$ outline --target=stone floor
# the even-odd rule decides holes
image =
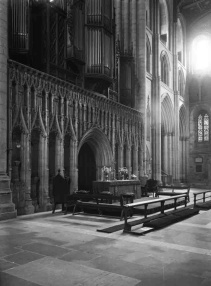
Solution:
[[[70,214],[64,215],[58,210],[53,216],[50,212],[23,216],[16,219],[0,222],[0,286],[36,286],[40,285],[47,286],[82,286],[108,285],[117,286],[121,285],[168,286],[178,285],[183,286],[206,286],[211,285],[211,211],[202,212],[198,215],[157,231],[151,232],[143,236],[136,236],[119,231],[111,234],[102,233],[95,230],[99,227],[119,220],[116,218],[95,216],[80,214],[74,216]]]

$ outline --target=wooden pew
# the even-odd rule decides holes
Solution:
[[[197,205],[197,201],[203,200],[201,201],[203,201],[202,203],[205,204],[207,198],[208,200],[208,198],[211,199],[211,190],[205,190],[200,192],[194,193],[193,192],[194,198],[194,207],[195,207],[199,206]],[[207,204],[211,206],[211,202],[210,201],[206,203],[209,203]],[[197,196],[199,196],[201,197],[197,199]],[[202,196],[202,197],[200,196],[201,194]],[[201,205],[201,203],[199,204]]]
[[[145,210],[145,220],[147,217],[147,209],[148,205],[156,203],[160,203],[161,205],[161,214],[156,216],[158,217],[160,216],[161,217],[166,215],[164,215],[165,211],[164,206],[166,201],[173,200],[174,200],[174,208],[176,211],[177,207],[177,200],[181,198],[185,198],[184,199],[185,208],[187,206],[188,196],[188,194],[181,194],[183,195],[178,195],[168,198],[161,198],[152,200],[142,201],[137,202],[124,205],[123,208],[123,213],[125,222],[124,229],[125,232],[130,232],[132,226],[135,226],[143,223],[143,218],[134,220],[130,222],[129,220],[128,222],[128,214],[132,212],[133,212],[133,208],[137,207],[144,206]]]
[[[75,193],[68,196],[68,199],[66,207],[66,214],[67,212],[68,207],[74,206],[73,207],[73,216],[76,212],[78,208],[79,209],[83,211],[86,209],[97,210],[100,215],[102,215],[103,211],[119,211],[121,212],[121,216],[120,220],[124,219],[123,218],[123,205],[126,203],[130,202],[132,203],[134,199],[134,195],[132,194],[123,194],[119,196],[107,193],[92,194],[88,193]],[[112,204],[115,203],[117,202],[120,204]],[[131,213],[130,216],[132,215]]]
[[[174,185],[169,186],[165,186],[159,185],[158,188],[157,196],[159,197],[160,196],[173,196],[177,195],[186,194],[188,195],[188,202],[190,202],[190,186],[172,186]]]

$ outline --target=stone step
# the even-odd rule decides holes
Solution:
[[[191,216],[195,215],[199,213],[199,210],[195,209],[194,209],[184,208],[186,209],[182,209],[170,214],[165,217],[158,218],[143,224],[144,227],[150,227],[156,229],[158,229],[169,225],[182,220]]]
[[[0,214],[11,212],[14,212],[15,211],[14,204],[9,203],[7,204],[0,204]]]
[[[16,210],[12,212],[10,212],[0,213],[0,221],[9,219],[16,218],[17,217],[17,213]]]

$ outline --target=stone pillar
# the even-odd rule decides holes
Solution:
[[[171,172],[172,176],[172,179],[174,179],[175,164],[174,166],[175,162],[175,152],[174,154],[175,146],[175,134],[173,133],[171,133],[172,148],[171,149],[171,158],[170,156],[171,160],[171,166],[172,174]]]
[[[34,206],[32,205],[31,192],[31,171],[30,152],[30,147],[31,143],[29,138],[29,134],[23,134],[22,132],[21,141],[21,181],[24,183],[25,187],[24,192],[25,190],[25,204],[24,209],[25,209],[24,213],[27,214],[35,213],[34,212]]]
[[[172,135],[170,132],[168,135],[168,174],[171,175],[172,175]]]
[[[173,25],[173,79],[174,99],[174,128],[175,128],[174,132],[175,136],[174,135],[173,150],[173,167],[174,167],[172,175],[173,175],[173,179],[174,183],[178,183],[179,182],[180,154],[178,151],[179,149],[179,102],[178,81],[178,65],[177,44],[177,23],[176,10]],[[176,7],[173,8],[176,9]]]
[[[126,167],[128,170],[128,177],[130,180],[131,176],[131,147],[129,146],[127,146],[126,155]]]
[[[187,158],[186,154],[187,150],[186,142],[187,142],[184,137],[182,140],[182,179],[185,180],[187,175],[187,167],[186,169],[187,162]]]
[[[48,141],[47,136],[44,136],[40,135],[39,148],[39,165],[38,174],[40,179],[39,192],[39,211],[43,211],[50,210],[51,208],[49,196],[49,188],[48,184],[49,180],[48,175]]]
[[[163,140],[163,146],[164,144],[163,149],[163,171],[166,173],[168,173],[168,137],[166,133],[165,133],[163,137],[164,137]]]
[[[123,164],[123,146],[119,144],[118,147],[118,168],[120,168],[124,167]]]
[[[62,147],[63,143],[61,138],[60,138],[58,134],[57,135],[55,139],[55,175],[57,175],[58,171],[59,168],[61,172],[61,175],[63,175],[63,171],[62,158],[61,158],[63,154],[62,151]]]
[[[70,188],[70,193],[74,192],[73,191],[78,189],[78,165],[77,163],[78,159],[77,144],[78,144],[76,140],[71,139],[70,144],[70,177],[71,181]]]
[[[180,172],[179,176],[180,180],[183,180],[183,173],[184,175],[183,168],[184,170],[183,161],[184,163],[183,154],[183,140],[181,136],[180,138],[180,142],[179,140],[180,146],[179,152],[180,154]]]
[[[134,58],[135,56],[136,58],[136,39],[137,35],[136,30],[136,19],[137,13],[136,15],[137,10],[136,8],[137,6],[136,1],[130,1],[130,7],[131,5],[130,9],[131,13],[130,12],[131,22],[131,41],[133,45]]]
[[[116,21],[116,30],[117,40],[121,40],[122,35],[121,30],[122,13],[122,1],[116,0],[115,1]]]
[[[7,173],[7,97],[7,66],[8,48],[7,44],[8,40],[7,37],[8,33],[7,29],[8,25],[7,16],[8,15],[7,8],[8,4],[7,1],[0,1],[0,74],[1,72],[0,81],[0,135],[1,133],[0,140],[0,220],[12,218],[15,218],[17,215],[14,204],[12,202],[12,195],[10,187],[10,179]]]
[[[133,174],[134,174],[138,177],[136,178],[140,177],[138,175],[138,150],[135,146],[133,149],[133,155],[132,153],[133,159]]]
[[[189,155],[190,149],[189,151],[190,145],[189,138],[185,138],[185,180],[188,181],[188,176],[189,160]]]
[[[146,70],[146,8],[145,1],[137,1],[136,12],[137,10],[137,18],[136,16],[137,24],[137,30],[136,53],[137,71],[138,81],[139,79],[138,88],[136,94],[135,104],[135,108],[142,113],[144,121],[143,124],[143,140],[142,153],[143,151],[142,158],[142,162],[141,162],[143,170],[142,175],[146,173],[146,129],[147,131],[146,124]]]
[[[129,27],[128,23],[129,25],[128,19],[129,21],[129,13],[128,15],[129,11],[129,1],[127,0],[123,0],[123,12],[122,10],[123,20],[124,36],[124,50],[128,51],[129,49],[129,40],[128,42],[129,36]]]
[[[160,68],[159,45],[160,38],[159,29],[159,0],[155,0],[153,3],[154,14],[154,18],[153,25],[154,23],[153,31],[154,29],[153,40],[153,44],[152,48],[153,52],[153,69],[152,92],[152,178],[161,181],[161,106],[160,83]]]

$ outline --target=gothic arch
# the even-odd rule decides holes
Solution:
[[[172,183],[173,166],[173,147],[174,125],[174,111],[172,102],[168,94],[164,94],[166,95],[163,95],[163,99],[161,107],[161,164],[162,178],[163,182],[170,184]]]
[[[148,35],[146,35],[146,71],[149,73],[151,73],[151,57],[152,51],[151,46]]]
[[[160,60],[161,64],[160,67],[161,81],[168,85],[169,85],[170,72],[171,68],[170,67],[170,63],[168,55],[166,52],[167,51],[162,51],[160,56]]]
[[[160,38],[163,43],[168,46],[169,40],[169,16],[168,7],[166,1],[167,0],[159,0],[159,4],[160,18]]]
[[[179,113],[179,127],[180,137],[186,137],[187,135],[187,113],[185,108],[183,104],[180,108]]]
[[[172,115],[174,114],[174,111],[172,102],[168,94],[164,95],[161,107],[161,113],[162,131],[164,131],[165,133],[169,133],[173,132],[174,128],[174,119]]]
[[[190,113],[190,121],[194,121],[200,111],[202,110],[206,111],[210,116],[211,112],[211,107],[210,109],[209,105],[205,104],[200,104],[202,105],[198,105],[193,108]]]
[[[178,59],[180,62],[184,64],[185,60],[185,54],[184,50],[185,46],[184,39],[185,39],[184,34],[185,34],[184,30],[185,31],[184,27],[183,18],[181,17],[179,17],[177,23],[177,29],[176,33],[177,37],[177,49]]]
[[[185,182],[187,179],[187,172],[188,158],[187,141],[188,128],[187,123],[187,113],[186,109],[184,105],[183,104],[180,108],[179,113],[179,154],[180,169],[179,167],[180,173],[180,180],[181,182]]]
[[[113,162],[113,156],[111,147],[109,141],[105,135],[97,128],[92,128],[84,135],[80,142],[78,146],[78,155],[80,151],[80,150],[84,143],[88,143],[94,154],[96,162],[97,172],[97,179],[100,179],[100,171],[103,166],[112,166]]]

